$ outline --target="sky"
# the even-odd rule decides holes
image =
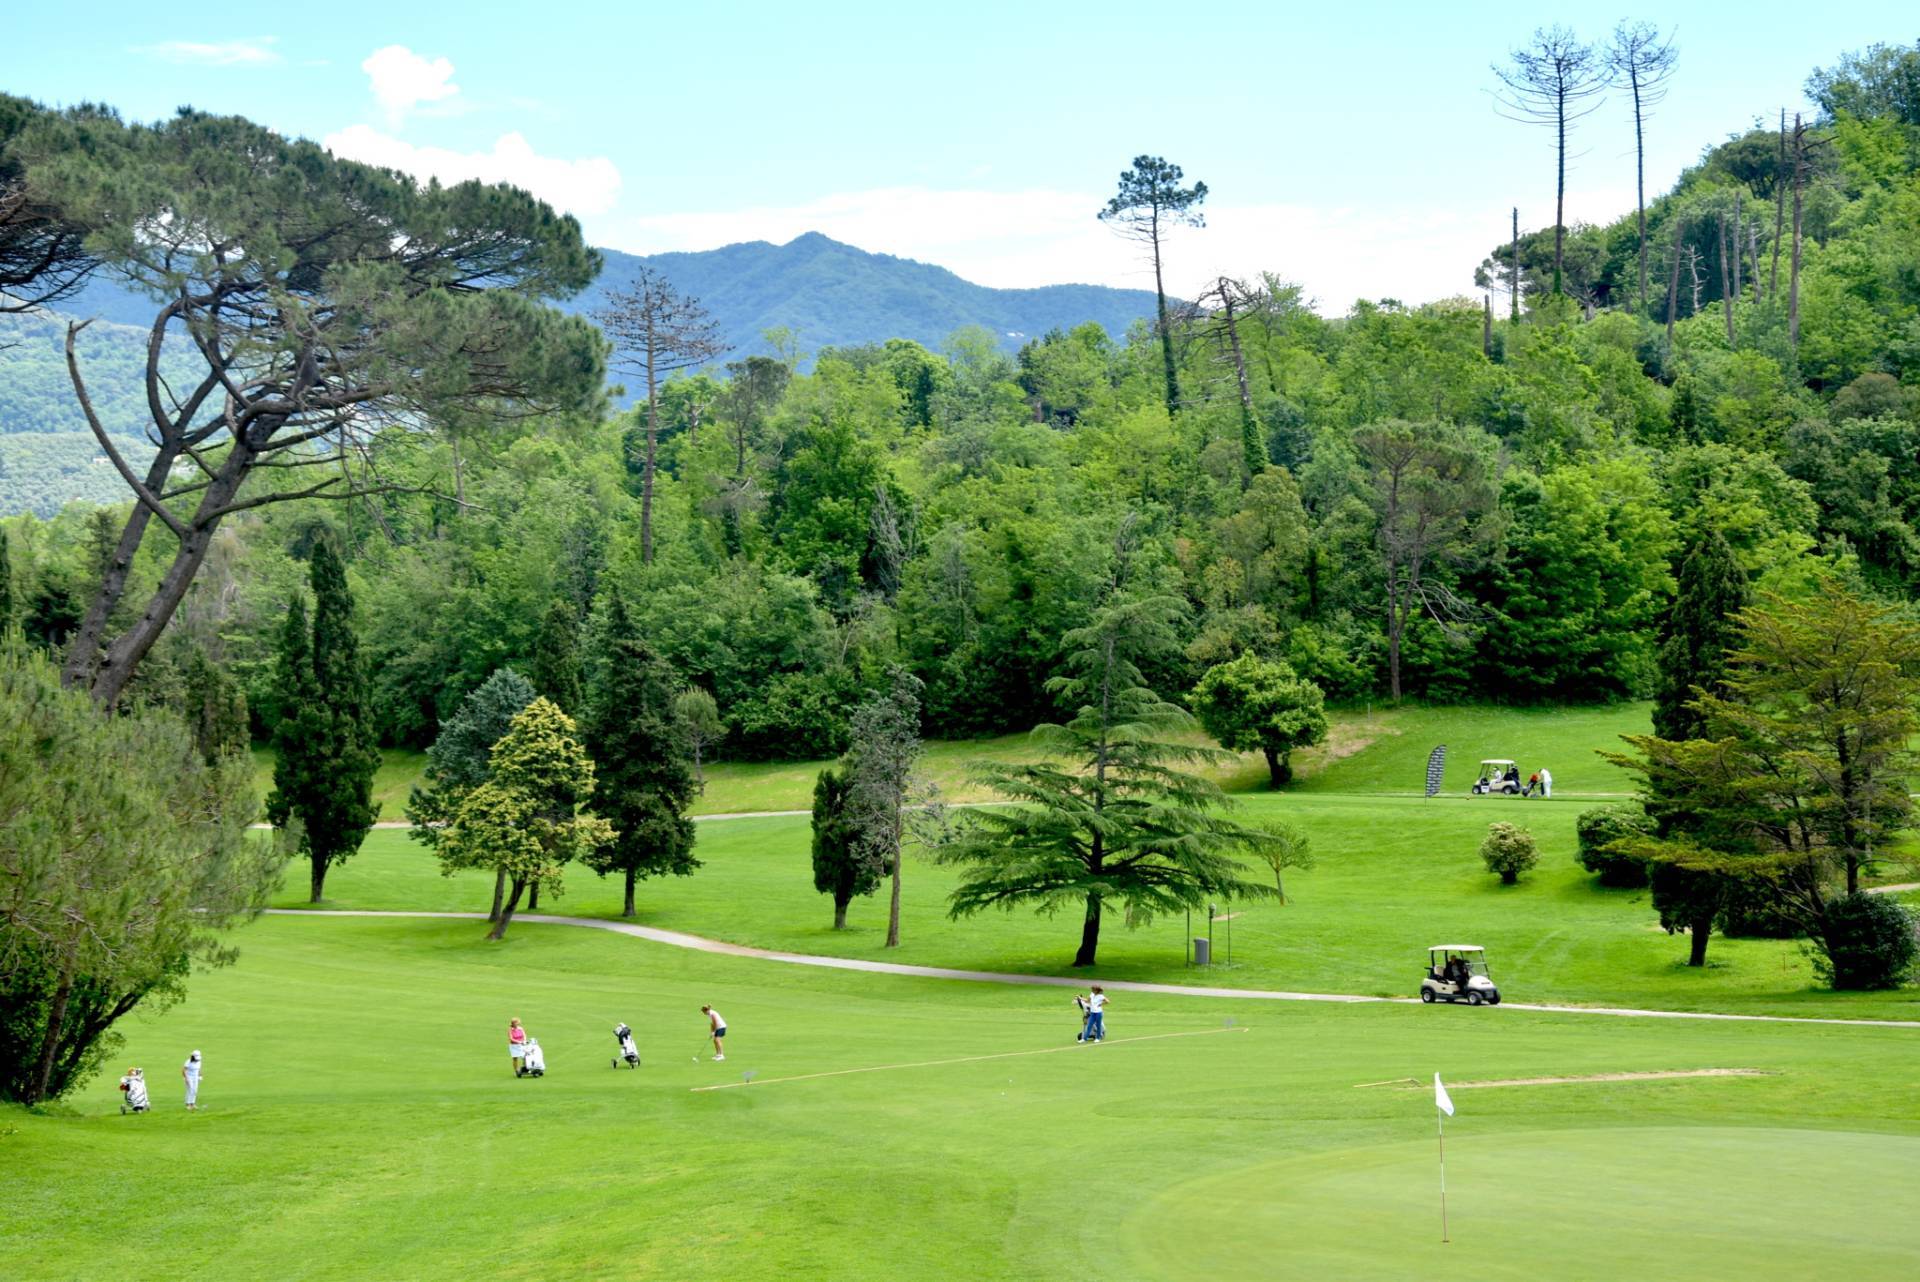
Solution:
[[[1552,225],[1554,181],[1551,133],[1495,114],[1491,64],[1539,25],[1562,21],[1597,42],[1621,19],[1651,18],[1674,33],[1681,57],[1669,94],[1648,124],[1647,193],[1663,191],[1710,144],[1804,102],[1806,74],[1846,51],[1920,36],[1910,1],[1860,0],[1834,5],[1669,2],[1643,15],[1582,4],[1374,3],[995,3],[952,5],[756,2],[335,0],[322,10],[205,0],[182,6],[91,0],[80,23],[62,5],[10,5],[0,37],[0,90],[54,104],[108,102],[133,119],[159,119],[181,105],[249,117],[347,156],[424,175],[512,181],[579,217],[592,243],[641,254],[823,233],[861,248],[936,263],[982,285],[1016,287],[1075,282],[1151,288],[1139,251],[1094,218],[1135,154],[1162,155],[1208,185],[1204,227],[1176,232],[1166,247],[1169,292],[1191,295],[1205,279],[1272,270],[1337,314],[1359,297],[1417,302],[1470,292],[1472,269],[1505,234],[1516,205],[1523,229]],[[1574,129],[1567,222],[1608,220],[1634,207],[1633,136],[1625,96],[1616,93]]]

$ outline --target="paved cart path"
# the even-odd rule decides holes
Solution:
[[[516,913],[513,921],[597,929],[706,953],[841,970],[961,981],[1080,988],[1091,976],[1052,976],[957,969],[769,950],[624,921],[535,913]],[[1623,1017],[1920,1029],[1920,1020],[1879,1020],[1742,1014],[1503,1002],[1501,1008],[1550,1013]],[[1114,980],[1101,980],[1106,989],[1175,996],[1248,1000],[1321,1002],[1349,1004],[1417,1004],[1414,998],[1284,991]],[[485,921],[485,914],[474,912],[353,910],[269,909],[270,914],[292,917],[415,918]]]

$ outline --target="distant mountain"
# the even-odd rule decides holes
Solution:
[[[627,287],[642,265],[661,271],[681,293],[697,297],[715,318],[736,359],[763,350],[762,332],[782,324],[795,331],[806,351],[906,337],[935,349],[954,329],[977,324],[994,332],[1010,349],[1055,327],[1066,329],[1088,321],[1098,322],[1118,341],[1135,320],[1153,316],[1152,292],[1072,283],[1024,289],[996,289],[968,282],[947,269],[903,258],[868,252],[811,231],[781,246],[758,240],[706,251],[637,256],[603,248],[606,265],[601,277],[579,297],[559,304],[565,311],[591,312],[604,305],[608,290]],[[143,328],[151,323],[155,304],[106,280],[96,280],[58,307],[60,311]]]
[[[638,257],[605,249],[606,268],[598,282],[568,308],[591,311],[604,303],[607,290],[628,286],[642,265],[663,273],[681,293],[696,296],[716,319],[736,358],[764,350],[761,334],[782,324],[794,330],[806,351],[906,337],[935,349],[955,329],[976,324],[993,331],[1009,349],[1050,330],[1095,321],[1118,340],[1135,320],[1152,316],[1155,297],[1148,291],[1072,284],[1023,289],[997,289],[974,284],[941,267],[864,250],[809,232],[781,246],[758,240],[712,250]]]
[[[733,360],[768,351],[761,334],[779,325],[793,329],[806,352],[905,337],[935,349],[956,329],[975,324],[994,332],[1009,350],[1050,330],[1096,321],[1118,340],[1135,320],[1152,316],[1155,297],[1147,291],[1069,284],[1026,289],[993,289],[968,282],[943,267],[865,251],[810,232],[782,246],[753,241],[708,251],[638,257],[607,249],[602,277],[562,309],[589,313],[605,305],[608,291],[629,286],[642,265],[661,271],[681,293],[697,297],[714,317]],[[145,331],[155,315],[156,303],[100,277],[57,307],[57,315],[0,318],[0,516],[29,509],[47,515],[72,498],[119,497],[71,396],[59,352],[65,316],[94,317],[104,323],[89,330],[82,349],[94,398],[111,432],[137,431],[143,420],[140,374]]]

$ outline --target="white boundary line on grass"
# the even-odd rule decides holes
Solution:
[[[562,925],[604,930],[698,952],[850,971],[975,982],[1078,988],[1089,978],[966,970],[768,950],[624,921],[534,913],[516,913],[515,922]],[[1920,1029],[1920,1020],[1888,1020],[1728,1013],[1501,1002],[1503,1008],[1539,1013],[1665,1019],[1909,1029]],[[1417,1004],[1413,998],[1168,984],[1138,981],[1102,980],[1105,989],[1162,995],[1245,1000],[1318,1002],[1344,1004]],[[267,909],[268,914],[295,917],[415,918],[485,921],[483,913],[417,910]]]
[[[989,1054],[930,1061],[860,1067],[772,1078],[713,1084],[690,1088],[695,1093],[775,1084],[867,1073],[953,1065],[1066,1052],[1088,1050],[1085,1043],[1069,1046],[1064,1045],[1040,1049]],[[1095,1045],[1115,1045],[1190,1036],[1249,1031],[1248,1025],[1229,1028],[1204,1029],[1109,1039],[1103,1039]]]

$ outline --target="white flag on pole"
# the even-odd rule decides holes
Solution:
[[[1447,1116],[1453,1116],[1455,1111],[1453,1103],[1437,1071],[1434,1075],[1435,1100],[1437,1108]]]

